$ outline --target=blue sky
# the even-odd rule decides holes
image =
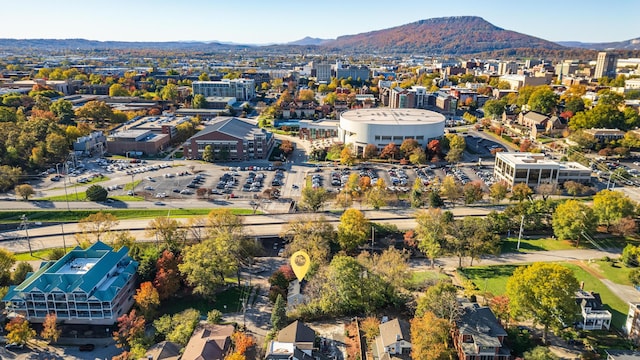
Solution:
[[[530,1],[506,0],[462,1],[404,0],[399,1],[359,0],[248,0],[240,1],[218,0],[110,0],[106,1],[82,0],[25,0],[3,2],[0,38],[83,38],[93,40],[149,41],[207,40],[253,44],[280,43],[298,40],[306,36],[328,38],[377,30],[435,17],[470,15],[480,16],[499,27],[554,41],[572,41],[595,42],[620,41],[640,37],[638,19],[640,0],[538,0]]]

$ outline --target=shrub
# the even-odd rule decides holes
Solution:
[[[216,309],[212,309],[214,310],[209,311],[207,315],[207,321],[211,324],[220,324],[220,323],[222,319],[222,312]]]
[[[64,249],[58,248],[54,248],[49,251],[47,258],[50,260],[58,260],[64,256],[66,254],[65,253]]]
[[[105,201],[107,198],[108,194],[107,190],[103,187],[99,185],[91,185],[86,191],[86,198],[91,201]]]

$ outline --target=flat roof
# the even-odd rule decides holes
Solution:
[[[557,166],[564,169],[585,170],[591,171],[591,169],[577,162],[560,162],[552,159],[546,158],[544,154],[540,153],[520,152],[498,152],[496,157],[502,159],[515,165],[550,165]]]
[[[444,115],[433,111],[418,109],[405,109],[373,108],[371,109],[360,109],[347,111],[341,114],[341,118],[352,122],[373,123],[381,125],[414,125],[444,123],[446,119]]]
[[[101,258],[82,258],[76,257],[71,260],[60,267],[55,273],[60,274],[83,274],[89,271]]]

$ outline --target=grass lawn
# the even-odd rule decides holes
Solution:
[[[174,314],[190,308],[193,308],[199,311],[201,315],[206,317],[208,312],[213,309],[217,309],[223,313],[230,313],[242,311],[242,301],[247,292],[251,293],[252,287],[243,286],[239,287],[235,286],[231,286],[216,295],[215,300],[211,301],[198,296],[193,295],[184,297],[167,302],[161,306],[160,313],[173,315]]]
[[[521,239],[520,244],[520,251],[542,251],[565,250],[575,249],[574,245],[568,241],[562,241],[557,239],[547,238],[541,238],[537,239]],[[518,238],[508,238],[501,241],[501,252],[505,253],[508,252],[517,252],[517,246]],[[583,247],[582,243],[580,247]]]
[[[413,271],[411,274],[411,278],[410,282],[412,288],[420,288],[424,286],[428,282],[435,281],[441,279],[445,279],[449,276],[443,273],[441,273],[437,270],[428,270],[424,271]]]
[[[562,263],[560,264],[572,270],[578,281],[584,281],[586,290],[600,293],[603,302],[605,306],[612,314],[612,324],[619,329],[623,326],[626,319],[626,314],[628,310],[628,305],[614,294],[598,279],[575,264]],[[501,265],[495,266],[472,267],[463,269],[462,272],[467,278],[474,282],[480,293],[486,292],[495,295],[500,295],[506,293],[506,284],[508,279],[519,265]]]
[[[46,260],[47,260],[52,249],[45,249],[41,250],[33,251],[33,255],[29,254],[29,252],[21,253],[17,253],[13,255],[18,262],[23,261]],[[74,248],[75,243],[71,246],[67,246],[67,252]]]
[[[126,183],[124,186],[124,190],[126,191],[135,189],[142,181],[143,180],[134,180],[136,181]]]
[[[144,198],[140,196],[122,195],[118,195],[114,196],[110,196],[109,198],[113,199],[113,200],[125,202],[136,201],[142,201],[146,200]]]
[[[38,210],[26,211],[22,210],[20,211],[0,211],[0,223],[15,223],[20,222],[20,218],[23,214],[27,216],[30,221],[39,221],[44,222],[61,221],[76,222],[81,219],[98,212],[98,210],[73,210],[69,211],[63,210]],[[120,209],[116,210],[103,210],[103,212],[112,214],[120,220],[133,219],[148,219],[163,216],[167,216],[168,209]],[[172,207],[170,216],[176,218],[181,218],[195,216],[207,216],[211,209],[202,208],[192,209],[173,209]],[[250,209],[238,209],[230,209],[234,215],[248,215],[254,212]]]
[[[37,200],[46,201],[58,202],[65,201],[85,201],[86,199],[86,192],[84,191],[83,191],[75,193],[75,192],[68,193],[67,195],[62,195],[46,197],[37,199]]]
[[[592,262],[585,262],[585,264],[599,273],[604,277],[610,280],[615,283],[625,285],[634,286],[629,279],[629,273],[634,269],[625,266],[622,262],[612,260],[612,261],[596,260]]]

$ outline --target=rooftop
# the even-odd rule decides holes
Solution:
[[[444,115],[432,111],[419,109],[400,109],[378,108],[360,109],[347,111],[341,114],[341,119],[357,122],[373,123],[383,125],[417,125],[429,123],[444,123],[445,119]]]
[[[567,169],[586,170],[590,170],[590,169],[576,162],[559,162],[555,160],[547,158],[544,154],[540,153],[520,152],[500,152],[495,155],[505,161],[516,165],[529,165],[533,164],[544,165],[552,165]]]

